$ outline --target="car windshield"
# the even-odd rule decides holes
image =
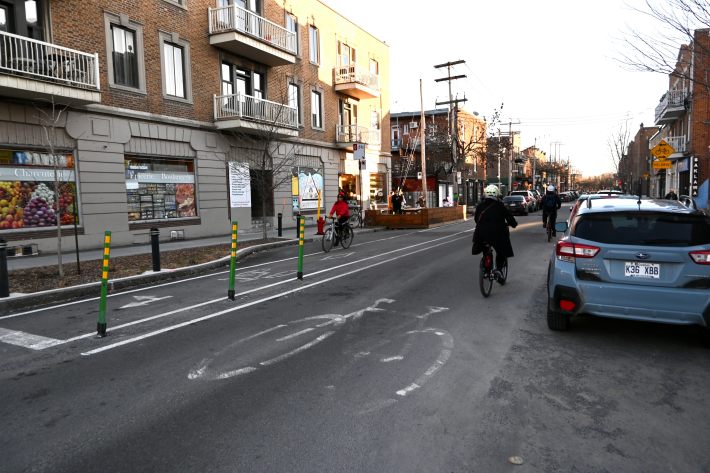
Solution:
[[[603,212],[583,214],[578,217],[571,234],[576,237],[601,243],[658,246],[693,246],[710,244],[710,217],[684,214],[673,214],[665,212]]]

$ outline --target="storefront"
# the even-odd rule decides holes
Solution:
[[[193,218],[198,216],[195,182],[194,161],[183,159],[158,159],[139,157],[126,157],[125,162],[125,182],[126,186],[128,221],[131,222]]]
[[[58,216],[60,225],[72,225],[78,221],[76,202],[77,189],[74,159],[72,153],[62,153],[50,154],[26,150],[2,149],[0,153],[0,230],[37,230],[49,227],[56,227]]]

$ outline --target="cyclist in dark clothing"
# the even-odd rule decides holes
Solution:
[[[499,269],[505,265],[507,258],[514,257],[508,226],[515,228],[518,223],[499,198],[500,192],[497,186],[489,185],[484,190],[485,199],[476,207],[474,218],[476,225],[473,237],[473,255],[481,252],[485,242],[489,242],[496,252],[496,271],[500,274]]]
[[[549,185],[546,192],[541,201],[543,224],[543,228],[547,228],[547,219],[551,217],[553,228],[553,235],[556,235],[554,228],[556,222],[557,210],[561,208],[561,200],[558,194],[557,194],[554,186]]]

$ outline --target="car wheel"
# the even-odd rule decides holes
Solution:
[[[547,317],[547,324],[549,329],[556,331],[566,331],[569,329],[570,321],[570,316],[552,310],[551,304],[551,300],[548,296]]]

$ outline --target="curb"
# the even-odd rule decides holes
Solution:
[[[0,299],[0,314],[9,315],[15,311],[36,308],[56,303],[70,302],[85,297],[100,296],[101,281],[97,282],[10,297],[5,299]],[[155,273],[149,273],[108,280],[108,294],[124,289],[131,289],[145,287],[158,282],[173,281],[192,276],[200,275],[222,267],[228,267],[230,263],[230,256],[226,256],[216,260],[182,268],[165,270]],[[290,239],[279,242],[267,243],[246,247],[237,251],[237,261],[247,256],[257,252],[279,247],[298,245],[298,239]],[[373,228],[361,229],[356,233],[367,233],[385,230],[384,228]],[[307,242],[312,242],[318,239],[319,235],[303,238]]]

